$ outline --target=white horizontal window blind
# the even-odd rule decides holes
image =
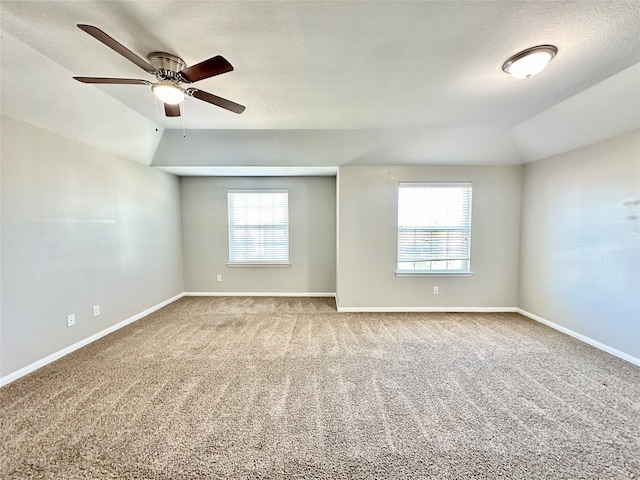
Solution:
[[[250,190],[230,189],[228,193],[229,249],[229,264],[289,264],[288,189]]]
[[[443,182],[423,183],[401,182],[398,187],[398,224],[397,269],[399,273],[470,273],[471,222],[472,204],[472,187],[470,182]]]

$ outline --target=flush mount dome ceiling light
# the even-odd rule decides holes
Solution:
[[[541,72],[553,58],[557,54],[558,48],[552,45],[541,45],[529,48],[518,53],[509,58],[502,66],[503,71],[519,79],[527,79]]]

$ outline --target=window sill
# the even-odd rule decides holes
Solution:
[[[285,268],[292,266],[290,263],[227,263],[227,266],[232,268],[241,267],[255,267],[262,268],[266,267]]]
[[[453,276],[462,277],[471,277],[474,273],[470,271],[396,271],[395,274],[397,277],[410,276],[427,276],[431,277],[438,276],[444,276],[449,277]]]

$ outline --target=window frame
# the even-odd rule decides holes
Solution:
[[[289,210],[289,188],[227,188],[227,218],[228,260],[227,267],[288,267],[291,265],[290,260],[290,233]],[[276,193],[286,193],[286,260],[258,260],[238,261],[232,260],[232,236],[234,228],[242,228],[242,226],[237,224],[232,224],[232,220],[231,201],[230,196],[233,194],[264,194],[267,193],[271,194]],[[265,245],[273,244],[271,243]]]
[[[473,198],[473,183],[470,181],[400,181],[397,183],[396,226],[396,276],[459,276],[468,277],[474,274],[471,269],[472,224]],[[400,261],[400,231],[401,227],[400,222],[400,191],[402,187],[448,188],[463,187],[469,189],[468,198],[468,205],[462,208],[467,209],[468,223],[464,225],[466,233],[468,245],[466,259],[457,260],[463,262],[463,268],[459,269],[424,269],[412,270],[399,268]],[[426,228],[423,230],[431,230]],[[432,262],[435,260],[427,260]]]

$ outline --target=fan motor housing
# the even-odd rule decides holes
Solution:
[[[186,63],[180,58],[174,55],[164,52],[152,52],[147,57],[150,64],[160,72],[169,72],[176,74],[186,67]],[[169,74],[168,77],[173,76]]]

